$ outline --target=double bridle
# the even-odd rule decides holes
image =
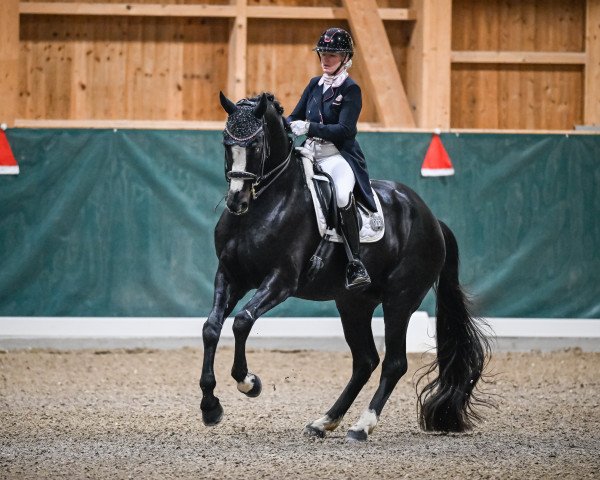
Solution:
[[[290,162],[293,150],[293,140],[289,139],[289,151],[285,160],[281,163],[269,171],[265,173],[265,164],[267,159],[270,155],[270,146],[267,140],[268,132],[266,122],[263,116],[261,124],[251,135],[244,137],[237,137],[225,126],[225,132],[236,142],[233,144],[245,148],[251,143],[260,135],[262,135],[261,163],[259,175],[246,171],[232,171],[227,169],[227,163],[225,166],[225,175],[228,182],[234,179],[246,181],[253,181],[251,191],[253,199],[258,198],[285,170]]]

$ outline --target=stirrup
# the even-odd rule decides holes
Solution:
[[[346,276],[345,287],[347,290],[351,290],[356,289],[370,285],[371,280],[366,269],[360,260],[356,259],[348,263],[346,270]]]

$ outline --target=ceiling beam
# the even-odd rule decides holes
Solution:
[[[364,78],[367,82],[368,92],[375,105],[378,117],[384,126],[409,127],[414,127],[415,123],[387,35],[383,22],[378,13],[378,8],[375,0],[343,0],[344,7],[346,8],[348,19],[357,48],[362,60],[366,66]]]

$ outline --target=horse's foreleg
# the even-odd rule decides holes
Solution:
[[[206,425],[215,425],[220,422],[223,412],[219,399],[213,394],[216,386],[216,380],[214,372],[214,359],[224,320],[231,312],[243,294],[240,290],[233,287],[226,278],[224,272],[219,268],[216,275],[213,307],[203,327],[204,357],[200,385],[202,392],[201,408],[203,421]]]
[[[341,317],[345,338],[351,350],[353,361],[351,377],[346,387],[336,402],[323,417],[305,425],[304,434],[311,436],[324,437],[326,431],[332,431],[337,427],[379,363],[379,356],[374,341],[371,326],[372,317],[375,306],[362,298],[340,300],[336,302]]]
[[[250,397],[257,397],[261,391],[261,383],[258,376],[249,372],[246,359],[246,342],[255,321],[265,313],[284,301],[295,291],[296,283],[284,281],[280,276],[274,275],[266,279],[250,300],[235,317],[233,324],[233,331],[235,339],[235,346],[234,361],[231,372],[232,376],[237,382],[238,390]]]

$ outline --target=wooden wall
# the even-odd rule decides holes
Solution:
[[[562,64],[559,55],[549,63],[523,65],[516,52],[565,52],[580,53],[585,51],[585,0],[564,1],[560,0],[521,0],[517,1],[495,0],[480,2],[473,0],[453,0],[452,51],[512,52],[512,59],[504,63],[453,63],[452,69],[451,125],[458,128],[568,129],[583,122],[584,64]]]
[[[319,74],[319,65],[312,48],[323,29],[333,25],[350,28],[343,14],[344,0],[134,0],[127,5],[123,0],[44,0],[2,0],[21,6],[18,61],[18,97],[13,117],[23,120],[142,120],[221,121],[225,118],[218,102],[218,91],[232,92],[236,89],[234,66],[242,61],[246,68],[240,83],[248,96],[266,90],[274,92],[289,113],[310,77]],[[600,122],[600,15],[600,0],[390,0],[377,0],[379,9],[404,9],[407,18],[388,20],[383,21],[393,56],[393,66],[399,73],[418,128],[570,129],[577,124]],[[336,18],[260,18],[244,15],[248,7],[328,7]],[[367,71],[365,59],[358,55],[350,72],[363,87],[364,103],[360,122],[377,123],[382,121],[373,99],[377,92],[368,91],[368,75],[386,74]],[[73,5],[73,11],[90,3],[132,10],[143,4],[151,9],[148,14],[76,14],[67,8],[61,13],[43,14],[44,5]],[[170,14],[160,16],[160,9],[170,5],[213,8],[211,16]],[[0,55],[0,64],[11,59],[8,47]],[[238,28],[245,29],[243,37],[234,37]],[[27,5],[36,7],[33,13],[27,11]],[[11,117],[0,109],[0,117]]]
[[[227,82],[227,53],[230,23],[229,19],[137,17],[117,17],[109,19],[99,16],[25,16],[21,23],[21,97],[19,114],[21,118],[121,119],[182,120],[212,119],[221,117],[217,107],[218,91]]]

